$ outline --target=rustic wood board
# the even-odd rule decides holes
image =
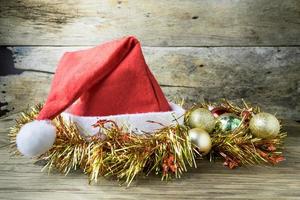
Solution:
[[[7,200],[31,200],[54,199],[158,199],[251,199],[267,199],[271,198],[280,199],[300,199],[300,149],[299,147],[300,139],[299,135],[300,127],[299,123],[289,121],[285,121],[284,129],[290,133],[286,141],[286,151],[285,149],[286,160],[275,167],[244,167],[234,170],[230,170],[222,166],[221,162],[210,163],[206,160],[199,160],[197,169],[192,169],[183,175],[182,179],[174,180],[168,183],[160,181],[159,177],[152,175],[149,177],[140,176],[132,183],[131,187],[120,186],[116,181],[100,178],[98,184],[88,185],[87,176],[83,175],[79,172],[73,172],[66,177],[58,173],[54,173],[49,175],[45,172],[40,172],[42,165],[33,164],[32,160],[24,158],[15,158],[9,156],[8,149],[2,147],[8,144],[7,129],[13,124],[14,114],[0,119],[0,155],[0,199]]]
[[[151,0],[50,0],[0,0],[0,75],[0,199],[6,200],[15,199],[35,200],[50,199],[209,199],[300,199],[300,150],[299,123],[292,121],[284,121],[284,129],[289,132],[285,152],[287,160],[275,167],[247,167],[231,170],[224,168],[221,163],[210,163],[205,160],[199,161],[199,169],[193,169],[180,179],[166,183],[154,176],[137,178],[130,188],[120,187],[117,182],[101,178],[98,184],[88,185],[86,176],[74,171],[66,177],[57,173],[49,175],[40,172],[41,166],[26,158],[10,158],[7,147],[8,141],[7,132],[18,113],[31,105],[45,100],[58,61],[63,52],[77,50],[101,43],[105,41],[126,35],[135,35],[142,43],[147,62],[169,99],[185,98],[188,104],[205,100],[214,101],[224,96],[233,101],[243,98],[261,106],[268,112],[277,113],[278,117],[287,119],[300,120],[300,7],[300,0],[201,0],[170,1],[164,0],[157,1]]]
[[[215,101],[221,98],[225,97],[231,100],[236,100],[241,98],[262,106],[267,111],[275,113],[281,118],[300,120],[300,75],[300,47],[282,47],[278,48],[268,47],[259,48],[229,47],[204,48],[186,47],[171,48],[163,47],[144,47],[143,49],[147,62],[158,80],[167,96],[172,100],[180,98],[186,99],[187,103],[198,102],[205,100]],[[88,47],[1,47],[0,52],[0,66],[1,70],[0,79],[0,100],[2,103],[2,115],[19,112],[36,103],[44,101],[47,95],[56,66],[61,55],[66,51],[72,51]]]
[[[275,46],[300,45],[300,0],[294,0],[233,0],[204,0],[200,1],[194,0],[175,0],[171,2],[167,0],[107,0],[103,1],[95,0],[69,0],[65,1],[57,0],[0,0],[0,45],[93,45],[114,38],[130,34],[139,37],[144,46]]]

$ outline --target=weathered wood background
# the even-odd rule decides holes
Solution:
[[[10,159],[6,148],[0,148],[0,199],[33,199],[60,198],[87,199],[91,198],[128,199],[162,199],[166,198],[191,199],[200,197],[211,198],[260,198],[277,197],[283,199],[290,198],[297,199],[300,195],[300,164],[299,132],[300,108],[300,0],[294,0],[173,0],[102,0],[0,0],[0,147],[8,144],[7,128],[11,125],[16,114],[33,104],[45,100],[58,61],[63,52],[86,48],[114,38],[126,35],[134,35],[141,41],[146,60],[169,99],[184,98],[189,103],[206,100],[214,101],[223,97],[233,100],[243,98],[261,106],[268,112],[276,113],[281,118],[286,120],[285,128],[291,132],[287,142],[287,161],[275,168],[244,168],[233,171],[229,171],[215,164],[202,161],[198,170],[193,170],[191,174],[185,175],[183,179],[166,184],[155,178],[138,180],[135,187],[127,189],[118,187],[116,183],[104,180],[96,186],[88,186],[82,175],[76,174],[66,177],[56,174],[49,176],[39,172],[40,166],[34,165],[27,159]]]

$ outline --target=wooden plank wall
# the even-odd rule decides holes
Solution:
[[[141,41],[147,62],[154,73],[169,99],[185,98],[188,104],[204,100],[209,100],[213,101],[223,97],[235,100],[242,98],[262,106],[268,111],[275,113],[282,118],[300,120],[300,22],[300,0],[213,0],[188,0],[184,1],[178,0],[171,1],[165,0],[156,1],[152,0],[111,0],[107,1],[89,0],[74,0],[70,1],[48,0],[0,0],[0,86],[1,116],[5,117],[23,110],[30,105],[45,100],[56,65],[63,52],[81,49],[96,45],[107,40],[126,35],[135,35]]]
[[[300,199],[299,124],[300,115],[300,0],[294,0],[76,0],[0,0],[0,199],[105,199],[219,199]],[[119,187],[118,182],[101,178],[98,184],[88,185],[86,176],[77,171],[66,176],[55,173],[49,176],[40,172],[41,166],[35,165],[27,158],[12,159],[7,149],[8,142],[7,129],[13,124],[17,113],[34,104],[45,100],[58,61],[63,52],[87,48],[111,39],[133,34],[141,41],[146,60],[169,99],[185,98],[188,104],[204,100],[216,100],[223,97],[233,100],[243,98],[264,107],[266,111],[276,113],[281,118],[289,119],[284,125],[284,130],[290,133],[286,141],[285,161],[275,167],[246,167],[228,171],[220,162],[212,163],[200,160],[197,169],[192,169],[179,180],[166,183],[160,181],[158,177],[140,177],[133,183],[131,188]]]

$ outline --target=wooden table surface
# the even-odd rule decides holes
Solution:
[[[294,0],[171,0],[46,0],[0,0],[0,166],[0,199],[128,199],[211,199],[216,198],[235,199],[300,199],[300,124],[300,0]],[[102,179],[96,185],[88,185],[87,177],[79,172],[75,172],[66,177],[56,173],[49,175],[40,172],[42,167],[25,158],[10,158],[6,147],[8,143],[7,132],[17,114],[32,105],[45,100],[59,59],[64,52],[87,48],[124,35],[135,35],[141,42],[146,60],[169,100],[184,98],[188,104],[205,100],[215,101],[224,97],[234,101],[242,98],[261,106],[264,111],[276,113],[278,117],[284,120],[284,127],[289,133],[286,143],[286,160],[275,167],[245,167],[234,170],[225,169],[221,163],[210,163],[205,160],[199,161],[199,169],[193,169],[179,180],[162,183],[158,177],[140,177],[128,188],[121,186],[115,181]]]
[[[158,176],[152,175],[148,177],[140,176],[132,183],[130,187],[120,186],[117,181],[100,178],[98,184],[88,185],[87,176],[80,173],[80,171],[73,172],[66,176],[57,173],[53,173],[41,172],[42,165],[34,164],[32,160],[25,158],[11,158],[7,148],[0,148],[0,199],[6,200],[15,199],[30,200],[53,199],[162,199],[239,199],[243,198],[248,199],[300,199],[300,123],[289,121],[285,121],[284,129],[289,133],[286,142],[285,156],[287,160],[276,166],[267,166],[243,167],[233,170],[223,167],[221,162],[211,163],[207,160],[198,160],[198,169],[192,169],[180,179],[175,179],[169,182],[162,182]],[[7,129],[13,122],[13,117],[9,116],[0,120],[0,146],[4,146],[8,144]]]

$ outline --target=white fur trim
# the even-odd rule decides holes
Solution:
[[[51,148],[54,142],[55,142],[56,132],[56,128],[52,125],[50,120],[36,120],[26,124],[22,127],[17,135],[16,140],[17,147],[20,152],[25,156],[27,157],[31,157],[40,155],[44,153]]]
[[[183,124],[184,118],[183,116],[185,112],[183,108],[171,102],[170,104],[172,111],[164,112],[151,112],[147,113],[127,114],[115,115],[99,117],[95,116],[90,117],[88,116],[79,116],[71,114],[67,112],[62,113],[64,120],[69,121],[75,122],[79,127],[82,134],[87,135],[93,135],[98,133],[99,129],[91,126],[101,119],[112,120],[116,122],[120,126],[128,126],[129,129],[136,131],[140,133],[145,132],[152,132],[162,127],[158,122],[166,126],[177,123],[176,120],[177,120],[179,124]],[[158,123],[151,123],[147,121],[153,121]]]

